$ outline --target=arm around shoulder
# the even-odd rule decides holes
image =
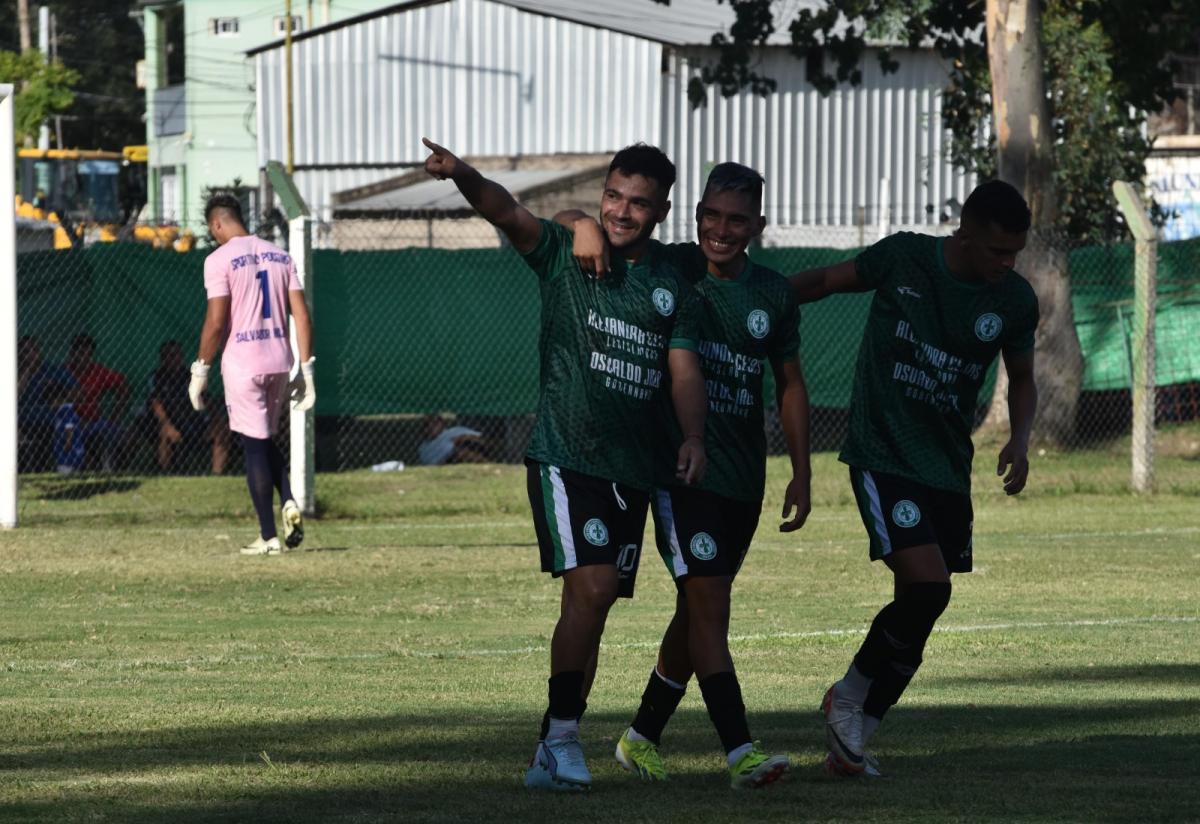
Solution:
[[[866,291],[870,288],[858,274],[855,260],[851,259],[829,266],[815,268],[793,274],[787,277],[797,303],[811,303],[835,293],[858,292]]]

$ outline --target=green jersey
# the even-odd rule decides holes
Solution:
[[[1038,301],[1030,284],[1013,271],[997,284],[962,281],[951,274],[944,259],[944,238],[901,232],[876,243],[855,258],[856,271],[863,283],[875,290],[856,364],[848,436],[839,458],[851,466],[898,475],[938,489],[969,493],[973,446],[970,438],[979,393],[988,369],[1001,349],[1014,354],[1032,349],[1038,320]]]
[[[653,484],[653,455],[659,429],[656,416],[658,399],[667,392],[667,355],[670,347],[696,348],[695,326],[700,308],[695,291],[679,277],[662,244],[652,241],[637,263],[614,260],[611,273],[601,280],[583,275],[572,254],[572,232],[551,221],[542,221],[542,234],[536,247],[523,257],[540,279],[541,311],[539,401],[528,458],[648,491]]]
[[[764,493],[767,447],[764,426],[763,372],[769,361],[795,358],[799,350],[799,311],[786,278],[775,271],[748,261],[738,279],[720,279],[707,271],[707,263],[696,243],[682,243],[669,246],[681,274],[695,286],[703,307],[698,326],[699,352],[708,398],[705,438],[708,466],[700,488],[722,496],[745,501],[761,501]],[[670,435],[658,457],[659,485],[677,484],[673,472],[682,434],[673,414],[666,410]]]

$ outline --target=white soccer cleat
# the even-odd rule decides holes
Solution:
[[[862,706],[850,700],[838,696],[838,682],[827,690],[822,703],[822,712],[826,720],[826,740],[831,759],[835,760],[841,772],[848,775],[862,774],[864,767],[862,729]]]
[[[293,549],[299,546],[304,538],[303,517],[300,509],[294,500],[289,499],[282,505],[282,519],[284,538],[284,543],[287,549]]]
[[[844,769],[840,760],[831,753],[828,754],[824,764],[824,773],[833,778],[874,779],[882,779],[887,778],[881,772],[877,758],[868,751],[864,751],[863,756],[864,760],[863,769],[858,772],[848,771]]]
[[[277,537],[265,541],[261,536],[256,538],[253,542],[241,548],[240,553],[248,556],[277,555],[282,552],[282,548]]]
[[[576,734],[570,733],[564,736],[539,742],[537,749],[525,776],[525,787],[533,789],[545,789],[557,791],[583,791],[590,787],[592,779],[586,764],[581,744]]]

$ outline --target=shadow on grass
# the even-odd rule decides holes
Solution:
[[[788,781],[761,794],[731,794],[716,737],[701,706],[681,708],[665,734],[662,751],[668,767],[680,763],[668,785],[642,785],[617,769],[609,753],[633,713],[593,712],[584,719],[584,734],[596,783],[586,797],[553,797],[525,792],[520,779],[532,749],[537,718],[456,704],[428,714],[359,716],[242,725],[215,729],[180,727],[143,732],[83,733],[68,741],[0,757],[0,768],[23,785],[53,795],[50,799],[0,805],[0,820],[88,820],[182,824],[204,821],[546,821],[558,818],[582,821],[796,821],[999,820],[1121,822],[1194,820],[1200,809],[1198,699],[1101,702],[1078,706],[1038,704],[896,708],[876,740],[888,781],[838,781],[822,776],[822,722],[816,711],[751,713],[752,728],[770,750],[790,752],[797,763]],[[1109,668],[1112,678],[1146,678],[1139,668]]]
[[[140,487],[143,482],[139,479],[126,478],[51,476],[28,481],[22,495],[31,500],[61,501],[66,500],[83,500],[102,494],[130,492]]]

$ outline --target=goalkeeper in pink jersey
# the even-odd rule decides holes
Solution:
[[[200,338],[198,358],[192,365],[189,395],[194,408],[201,411],[211,363],[223,346],[222,371],[230,428],[242,437],[249,490],[260,525],[260,536],[240,551],[247,555],[271,555],[299,545],[303,538],[301,510],[293,498],[282,452],[271,438],[278,433],[279,418],[289,394],[298,412],[313,408],[316,397],[313,375],[312,326],[304,295],[292,258],[282,249],[246,231],[239,201],[230,194],[218,194],[209,199],[204,212],[208,228],[220,247],[206,258],[204,272],[208,308]],[[295,321],[301,365],[294,379],[288,380],[293,361],[288,328],[288,310]],[[279,542],[273,510],[273,489],[280,491],[285,546]]]

